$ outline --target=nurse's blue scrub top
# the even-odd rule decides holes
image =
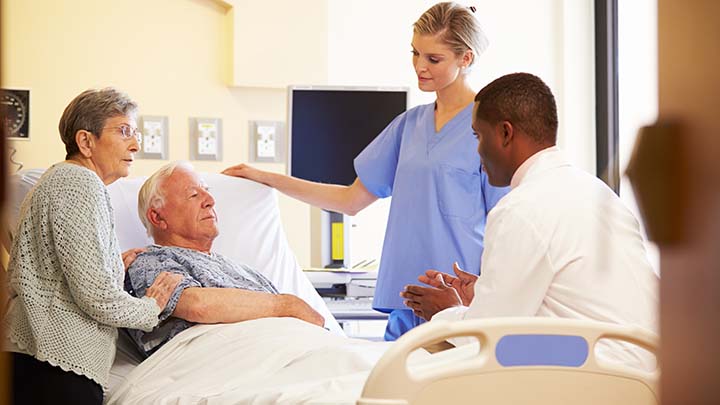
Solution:
[[[435,132],[434,103],[416,107],[396,117],[354,160],[355,170],[364,186],[379,198],[392,197],[373,306],[377,310],[408,309],[399,294],[406,284],[418,284],[417,277],[430,268],[451,273],[454,260],[466,271],[479,275],[487,213],[509,189],[490,186],[486,175],[481,169],[477,146],[471,127],[472,103],[460,112],[437,133]]]

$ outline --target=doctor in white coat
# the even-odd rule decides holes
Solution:
[[[511,316],[538,316],[594,320],[642,327],[657,333],[658,279],[648,260],[637,220],[613,191],[597,178],[569,164],[556,146],[557,118],[556,105],[551,90],[538,78],[528,73],[515,73],[498,78],[477,93],[473,114],[473,129],[484,169],[492,186],[511,185],[511,190],[489,213],[486,231],[486,244],[482,259],[483,273],[479,276],[469,274],[454,266],[455,276],[430,270],[418,280],[430,286],[407,286],[401,295],[418,316],[427,319],[462,319]],[[645,353],[627,345],[606,345],[606,354],[609,358],[644,367],[652,361]]]

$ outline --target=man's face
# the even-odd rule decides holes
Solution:
[[[482,167],[488,176],[488,180],[491,185],[501,187],[509,185],[512,174],[508,175],[509,171],[506,157],[507,153],[506,149],[503,145],[504,136],[502,123],[492,125],[486,121],[476,117],[477,103],[473,106],[473,121],[472,126],[473,132],[478,141],[478,152],[480,156]]]
[[[173,173],[160,184],[165,203],[157,211],[164,220],[167,227],[164,231],[188,241],[195,241],[201,243],[211,242],[218,235],[217,220],[217,215],[214,208],[215,202],[207,187],[194,172],[178,166]]]

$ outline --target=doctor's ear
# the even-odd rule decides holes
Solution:
[[[83,157],[88,158],[92,156],[92,151],[96,140],[94,135],[90,132],[86,130],[81,129],[76,132],[75,136],[75,140],[78,147],[80,153]]]
[[[514,138],[514,127],[510,121],[503,121],[501,124],[502,128],[500,128],[502,136],[502,145],[507,146],[511,143]]]

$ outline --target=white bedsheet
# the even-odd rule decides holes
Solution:
[[[107,403],[114,404],[208,404],[326,403],[330,404],[353,403],[359,397],[368,373],[391,343],[367,341],[342,337],[321,328],[293,318],[267,318],[222,325],[197,325],[181,333],[127,375],[125,382],[109,393]]]

